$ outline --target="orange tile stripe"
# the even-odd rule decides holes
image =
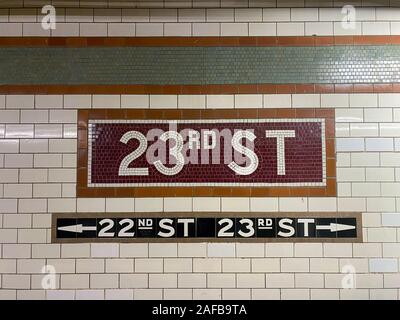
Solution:
[[[349,84],[311,84],[307,83],[299,84],[238,84],[204,85],[46,85],[0,85],[0,94],[183,94],[280,94],[315,93],[400,93],[400,83]]]
[[[0,37],[0,46],[59,46],[76,47],[99,46],[160,46],[164,47],[169,46],[322,46],[345,45],[400,45],[400,36],[275,36],[263,37],[258,37]]]

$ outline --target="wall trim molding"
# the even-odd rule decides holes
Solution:
[[[371,35],[369,36],[231,36],[219,37],[215,36],[209,37],[110,37],[0,37],[0,46],[55,46],[78,47],[88,47],[105,46],[109,47],[128,46],[174,47],[179,46],[203,46],[207,47],[220,46],[286,46],[330,46],[353,45],[400,45],[400,35],[377,36]]]
[[[348,84],[312,84],[308,83],[290,84],[276,84],[267,83],[263,84],[223,84],[201,85],[143,85],[139,84],[135,85],[61,85],[0,85],[0,94],[94,94],[177,94],[181,95],[190,94],[312,94],[335,93],[400,93],[400,83]]]

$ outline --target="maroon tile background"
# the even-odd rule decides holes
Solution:
[[[138,124],[96,123],[92,130],[92,156],[91,179],[92,183],[188,183],[192,182],[201,183],[215,182],[224,183],[240,182],[245,183],[288,183],[311,182],[323,182],[323,174],[321,128],[321,122],[247,123],[216,123],[178,123],[177,128],[178,132],[184,129],[193,129],[199,132],[203,129],[211,130],[216,129],[220,132],[225,129],[229,129],[233,135],[236,130],[246,130],[253,129],[256,137],[254,141],[254,151],[259,160],[258,166],[255,172],[249,175],[238,175],[224,163],[224,139],[221,138],[219,164],[211,164],[212,153],[210,149],[209,155],[210,163],[201,165],[200,150],[197,158],[199,164],[187,163],[178,174],[169,176],[164,175],[157,170],[154,165],[148,163],[145,153],[131,163],[128,168],[148,168],[149,176],[119,176],[118,171],[122,159],[138,147],[139,143],[137,139],[132,139],[126,144],[120,142],[121,137],[127,132],[132,130],[140,132],[145,136],[149,130],[156,128],[165,132],[169,130],[168,124]],[[295,138],[285,138],[285,153],[286,175],[277,175],[277,138],[266,138],[265,134],[266,130],[293,130],[297,133]],[[169,153],[167,153],[167,167],[171,167],[168,160]],[[154,143],[150,141],[148,148]],[[171,147],[176,143],[172,142]]]

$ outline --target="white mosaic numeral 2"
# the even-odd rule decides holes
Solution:
[[[129,131],[122,136],[120,140],[122,143],[126,144],[133,138],[139,140],[139,145],[137,149],[133,151],[129,154],[121,161],[119,169],[119,176],[145,176],[150,174],[148,168],[128,168],[131,162],[132,162],[139,157],[146,151],[147,147],[147,140],[145,136],[141,133],[137,131]]]
[[[175,131],[167,131],[162,134],[159,139],[165,142],[169,139],[175,140],[175,146],[170,149],[170,153],[176,160],[176,164],[171,168],[164,166],[160,160],[154,161],[154,165],[159,172],[163,174],[168,176],[175,175],[183,169],[184,165],[184,158],[182,154],[183,144],[183,139],[182,135]]]
[[[132,219],[126,218],[119,221],[119,225],[122,226],[125,224],[125,226],[121,228],[121,229],[118,234],[118,237],[132,237],[134,236],[134,232],[128,232],[128,231],[133,229],[134,227],[134,222]]]

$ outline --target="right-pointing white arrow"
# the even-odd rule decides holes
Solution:
[[[58,227],[58,230],[63,231],[78,233],[81,233],[85,231],[96,231],[98,227],[94,226],[84,226],[81,224],[76,224],[78,225],[73,225],[61,227]]]
[[[335,223],[331,223],[328,225],[322,225],[316,226],[316,229],[319,230],[330,230],[331,232],[335,232],[349,230],[355,229],[356,227],[352,225],[341,224]]]

